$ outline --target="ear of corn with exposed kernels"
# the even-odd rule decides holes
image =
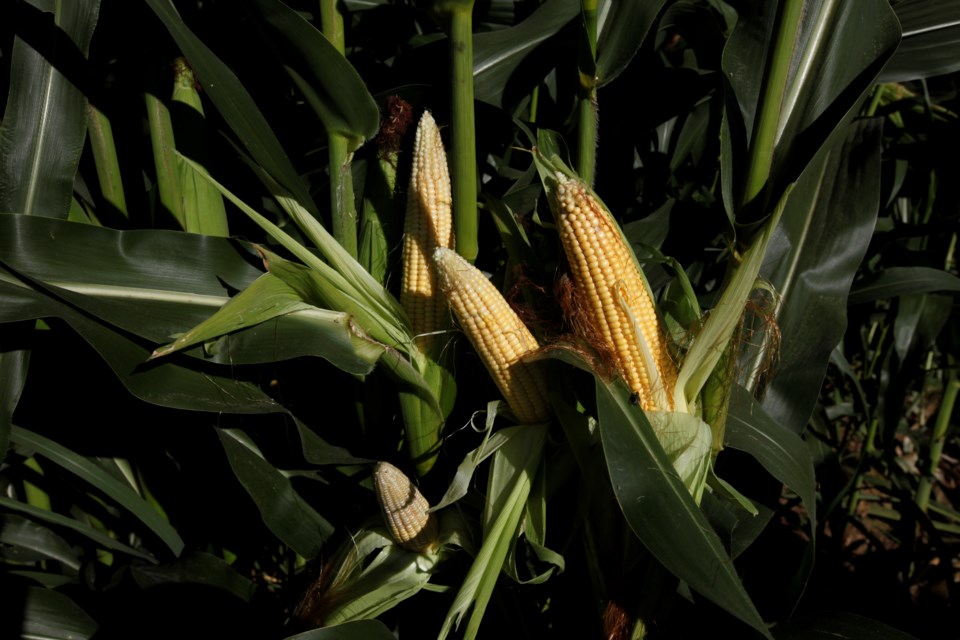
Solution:
[[[605,342],[603,351],[613,353],[617,370],[634,393],[638,395],[643,410],[670,411],[674,409],[673,395],[677,375],[650,291],[631,251],[612,217],[598,200],[578,181],[556,171],[557,186],[554,199],[557,228],[571,269],[574,282],[585,304],[593,339],[600,339]]]
[[[404,228],[403,251],[403,272],[400,295],[401,303],[410,318],[412,331],[420,346],[425,351],[436,341],[435,336],[425,335],[443,329],[447,306],[437,294],[436,277],[431,260],[434,249],[438,247],[453,248],[454,239],[451,206],[452,201],[451,186],[447,161],[438,127],[429,112],[424,112],[417,128]]]
[[[436,516],[429,512],[430,505],[417,488],[404,473],[392,464],[385,462],[378,462],[373,474],[374,488],[384,521],[394,541],[401,546],[412,551],[422,553],[436,546],[439,530]]]
[[[450,249],[436,249],[434,256],[440,285],[463,330],[475,348],[519,422],[523,424],[533,424],[547,421],[549,417],[545,375],[540,362],[523,362],[523,358],[539,349],[537,341],[493,284],[475,267]]]

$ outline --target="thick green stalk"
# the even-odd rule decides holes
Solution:
[[[754,122],[746,177],[740,205],[750,202],[761,193],[770,176],[783,102],[800,23],[806,3],[800,0],[782,1],[779,6],[773,41],[773,50],[765,69],[758,111]]]
[[[452,59],[452,82],[453,86],[452,107],[452,141],[451,176],[456,249],[469,262],[474,262],[478,253],[477,173],[476,162],[472,32],[473,0],[449,0],[438,4],[438,10],[449,19]]]
[[[598,0],[581,0],[584,31],[582,43],[579,54],[579,78],[580,88],[578,100],[578,146],[577,169],[580,176],[586,183],[592,185],[594,180],[598,116],[596,82],[596,57]]]
[[[916,496],[916,502],[919,509],[925,513],[928,509],[932,486],[936,471],[939,466],[942,455],[950,420],[960,388],[960,380],[952,379],[946,386],[931,438],[930,450],[926,473],[921,477]]]
[[[88,103],[87,108],[87,119],[88,133],[97,173],[101,193],[105,201],[117,210],[125,218],[129,219],[129,215],[122,184],[120,168],[110,120],[105,114],[94,106]]]
[[[186,217],[183,207],[183,199],[179,176],[173,129],[170,113],[163,101],[150,93],[146,93],[145,97],[151,141],[157,177],[157,186],[161,205],[173,216],[182,229],[186,229]]]
[[[351,168],[352,155],[349,151],[349,141],[341,134],[329,132],[328,153],[332,226],[333,236],[347,251],[355,259],[358,254],[357,213],[354,198]],[[337,0],[320,0],[320,11],[323,34],[336,48],[341,54],[345,54],[345,42],[343,17],[337,9]]]

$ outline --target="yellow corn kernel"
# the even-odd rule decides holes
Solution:
[[[477,269],[452,250],[439,248],[435,251],[434,258],[438,273],[439,283],[464,332],[470,340],[521,425],[546,422],[549,418],[545,375],[540,362],[523,362],[522,358],[540,349],[537,341],[493,284]]]
[[[664,411],[673,410],[673,391],[676,381],[676,367],[671,357],[649,289],[616,223],[597,199],[580,182],[556,172],[558,184],[555,194],[557,227],[572,273],[574,284],[578,288],[587,307],[588,321],[593,330],[594,339],[603,339],[605,350],[614,354],[617,369],[633,392],[638,395],[641,407],[645,410]]]
[[[434,336],[427,335],[442,329],[446,318],[446,304],[437,296],[435,274],[431,260],[432,252],[438,247],[453,248],[454,240],[451,209],[452,197],[448,166],[439,130],[431,114],[425,111],[417,128],[405,220],[403,244],[403,271],[400,300],[410,319],[414,336],[425,336],[417,340],[423,351],[436,341]]]
[[[417,488],[404,473],[392,464],[380,461],[376,466],[373,474],[374,488],[385,524],[395,542],[406,549],[420,553],[428,550],[436,545],[439,532],[436,516],[429,512],[430,505]]]

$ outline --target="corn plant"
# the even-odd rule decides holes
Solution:
[[[958,387],[953,309],[957,290],[955,192],[940,141],[957,135],[958,10],[950,0],[726,2],[722,0],[337,2],[147,0],[124,3],[23,1],[2,7],[5,108],[0,135],[0,577],[12,609],[0,623],[4,637],[167,637],[172,633],[246,637],[687,637],[706,633],[778,639],[823,634],[895,639],[937,630],[949,612],[923,600],[952,586],[958,527],[952,418]],[[888,559],[897,608],[854,596],[854,579],[877,557]],[[863,567],[843,581],[831,581],[843,566]]]

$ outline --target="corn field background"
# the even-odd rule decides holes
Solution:
[[[0,10],[0,462],[0,637],[7,638],[386,638],[690,638],[960,638],[960,446],[954,409],[958,391],[957,236],[960,231],[960,4],[953,0],[287,0],[7,0]],[[451,249],[437,249],[432,294],[406,292],[402,246],[416,234],[404,217],[437,204],[452,208]],[[602,277],[648,364],[661,371],[650,386],[636,387],[593,316]],[[598,215],[588,226],[630,249],[599,248],[594,262],[626,256],[614,271],[578,269],[563,203]],[[476,335],[455,302],[458,272],[478,277],[496,300]],[[636,319],[626,282],[635,263],[657,308],[652,326]],[[414,153],[414,137],[434,121],[449,162],[450,183],[438,177],[444,156]],[[524,342],[524,353],[497,365],[478,347],[490,336]],[[430,298],[437,327],[418,329],[417,298]],[[413,514],[414,533],[396,524],[396,514]]]

